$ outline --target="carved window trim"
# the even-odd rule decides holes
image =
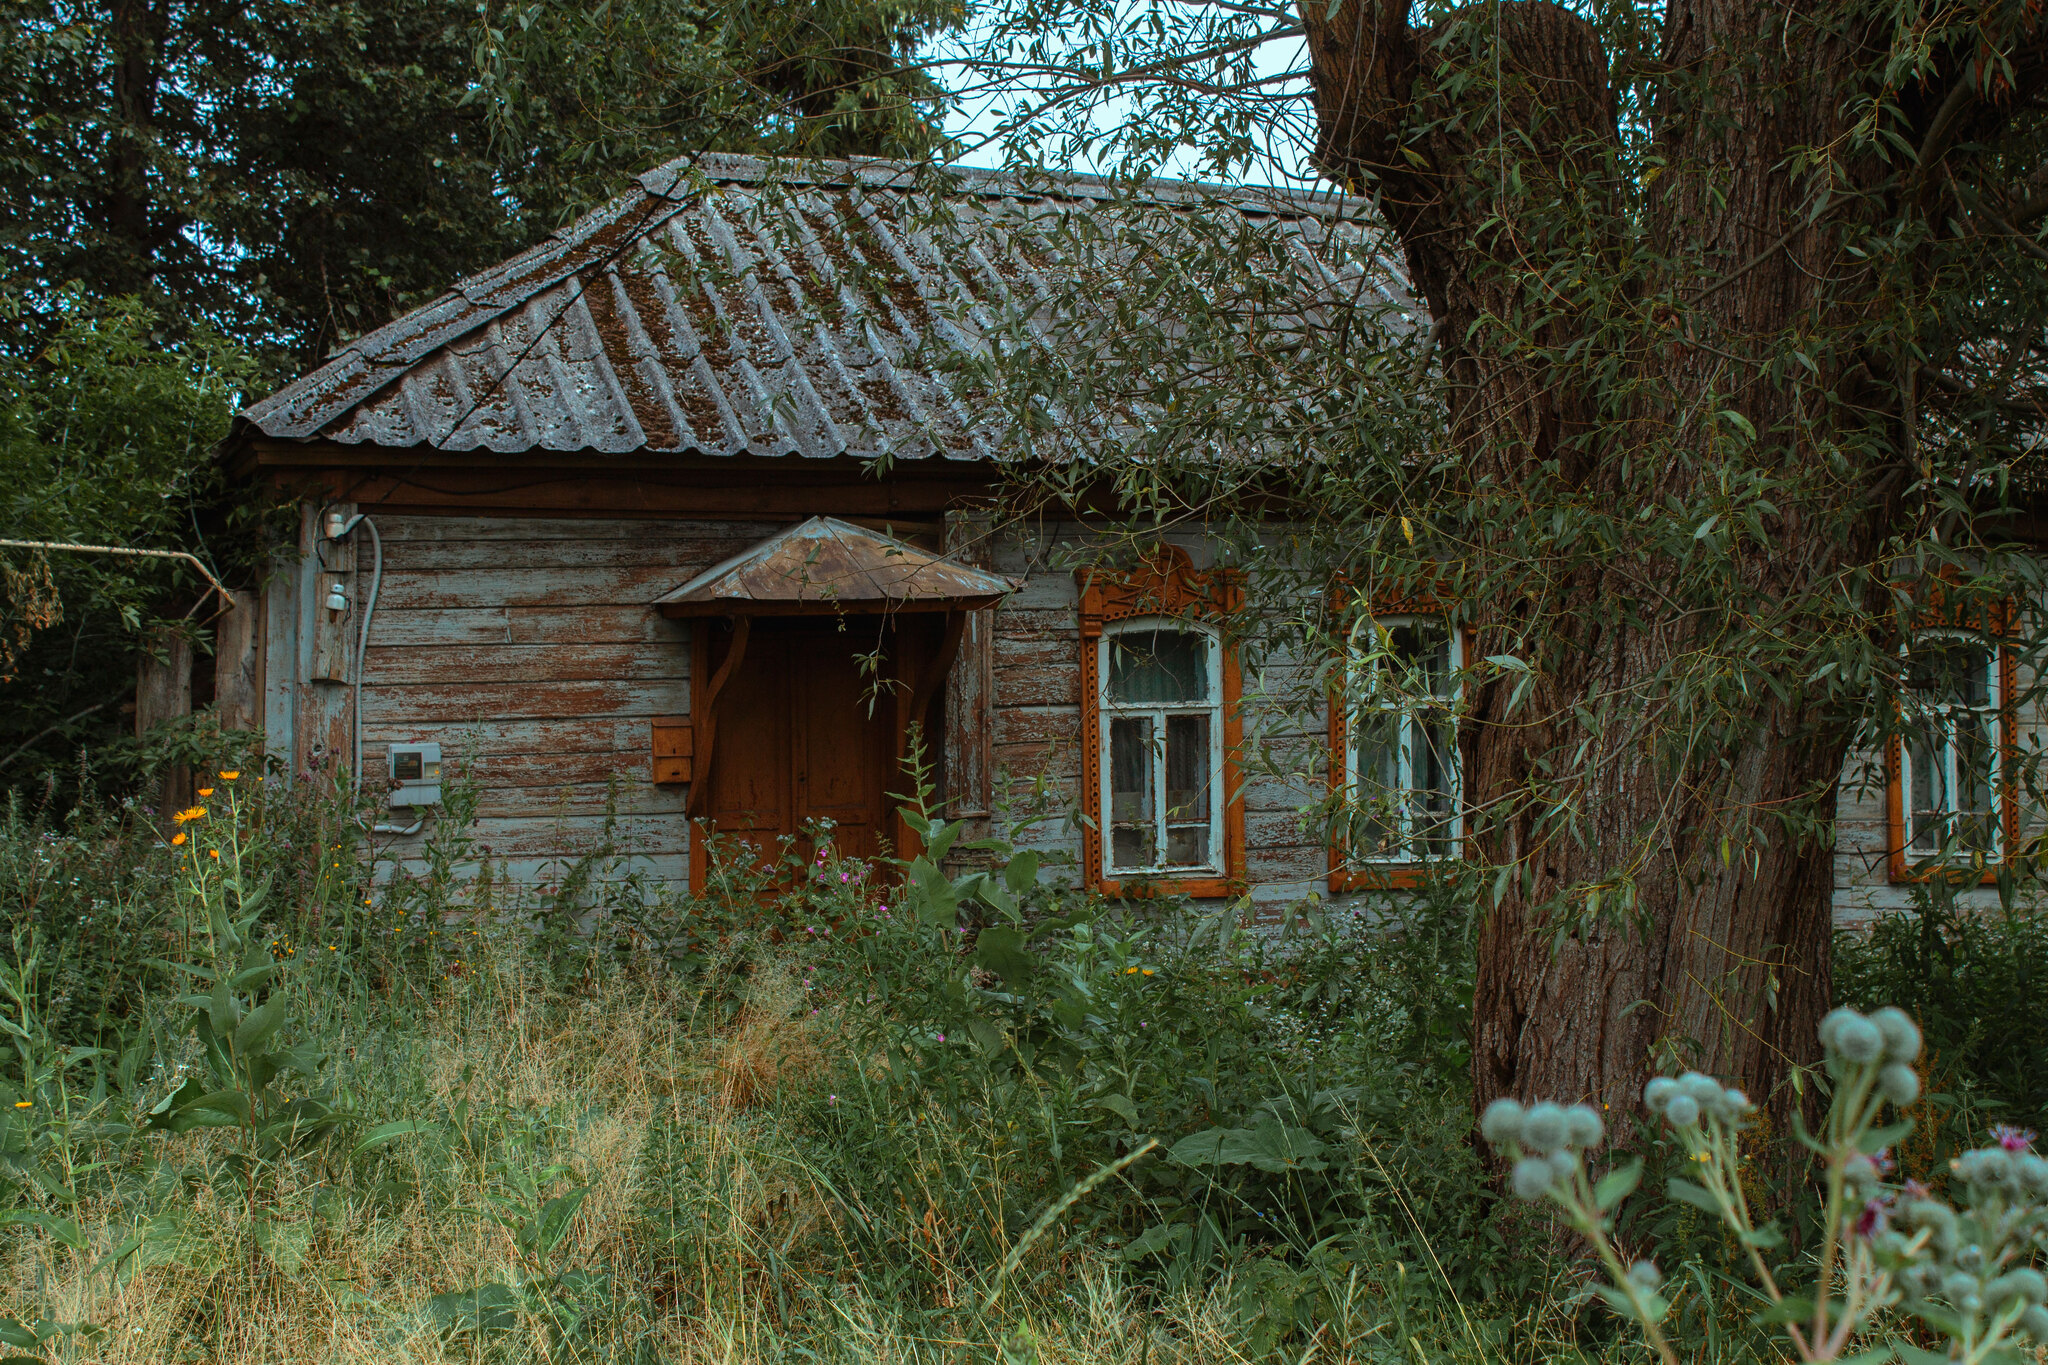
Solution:
[[[1910,845],[1909,814],[1906,791],[1911,765],[1905,751],[1903,734],[1895,732],[1885,744],[1887,860],[1889,881],[1905,884],[1942,880],[1958,883],[1994,884],[2013,859],[2019,844],[2018,737],[2016,655],[2005,643],[2016,617],[2016,604],[2009,601],[1974,619],[1943,620],[1939,606],[1900,649],[1904,656],[1915,642],[1933,639],[1955,639],[1981,645],[1986,649],[1989,690],[1994,694],[1984,708],[1995,730],[1991,743],[1993,769],[1990,782],[1998,847],[1990,854],[1974,854],[1968,864],[1934,855],[1915,855]]]
[[[1241,668],[1223,625],[1242,605],[1243,590],[1237,576],[1227,570],[1197,571],[1185,550],[1163,545],[1135,570],[1078,570],[1082,740],[1083,873],[1085,885],[1107,896],[1181,895],[1205,898],[1242,894],[1247,888],[1242,763]],[[1107,875],[1103,771],[1102,655],[1106,628],[1142,618],[1159,618],[1163,627],[1179,622],[1213,633],[1221,663],[1222,870],[1219,874],[1122,878]]]

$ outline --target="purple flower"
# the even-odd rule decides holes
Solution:
[[[942,1044],[946,1041],[946,1037],[944,1033],[937,1034],[937,1041]]]
[[[1991,1137],[2002,1149],[2010,1153],[2018,1153],[2027,1151],[2037,1136],[2035,1130],[2019,1128],[2013,1125],[2000,1124],[1993,1127],[1991,1131]]]
[[[1856,1235],[1868,1239],[1884,1231],[1889,1201],[1883,1198],[1871,1198],[1865,1205],[1855,1224],[1854,1230]]]

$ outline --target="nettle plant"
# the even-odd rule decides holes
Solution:
[[[1779,1324],[1800,1361],[1836,1361],[1855,1348],[1857,1365],[1879,1365],[1894,1357],[1910,1365],[2019,1365],[2023,1337],[2048,1346],[2048,1280],[2033,1264],[2048,1232],[2048,1160],[2030,1151],[2034,1133],[1996,1127],[1992,1145],[1966,1152],[1950,1163],[1952,1203],[1912,1178],[1895,1184],[1889,1150],[1913,1129],[1910,1119],[1881,1124],[1884,1109],[1908,1106],[1919,1096],[1920,1030],[1905,1012],[1888,1006],[1869,1015],[1836,1008],[1819,1026],[1833,1099],[1821,1133],[1797,1132],[1822,1165],[1824,1203],[1810,1292],[1786,1286],[1764,1255],[1786,1240],[1773,1222],[1759,1222],[1743,1190],[1740,1135],[1756,1111],[1746,1095],[1698,1072],[1654,1078],[1645,1088],[1643,1100],[1685,1147],[1690,1177],[1669,1180],[1669,1195],[1717,1217],[1744,1249],[1768,1308],[1760,1320]],[[1629,1160],[1594,1179],[1585,1158],[1606,1136],[1600,1116],[1588,1107],[1501,1099],[1481,1115],[1482,1136],[1513,1163],[1510,1184],[1519,1198],[1552,1203],[1597,1252],[1612,1281],[1591,1291],[1639,1326],[1666,1365],[1679,1365],[1662,1325],[1670,1310],[1659,1269],[1647,1259],[1625,1264],[1613,1241],[1613,1211],[1641,1179],[1641,1160]],[[1916,1319],[1949,1346],[1931,1352],[1903,1339],[1904,1318]]]

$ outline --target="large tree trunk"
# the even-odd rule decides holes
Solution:
[[[1715,414],[1733,409],[1762,437],[1752,463],[1786,486],[1764,533],[1726,552],[1731,594],[1840,611],[1839,573],[1873,561],[1894,516],[1903,418],[1852,345],[1820,358],[1814,384],[1761,383],[1745,364],[1796,334],[1844,335],[1858,301],[1836,230],[1845,214],[1883,215],[1915,186],[1892,165],[1837,166],[1842,181],[1874,192],[1815,218],[1812,183],[1786,170],[1795,149],[1846,143],[1860,70],[1891,38],[1882,15],[1832,8],[1833,28],[1772,0],[1673,0],[1662,12],[1665,85],[1650,120],[1654,147],[1675,179],[1650,196],[1624,183],[1610,65],[1589,23],[1548,0],[1478,5],[1425,32],[1410,28],[1406,0],[1303,0],[1324,169],[1376,195],[1433,315],[1449,396],[1450,438],[1474,489],[1499,500],[1502,517],[1466,548],[1476,559],[1531,553],[1520,521],[1559,506],[1606,509],[1698,503],[1731,465],[1714,453]],[[1463,743],[1477,854],[1489,868],[1509,868],[1481,938],[1473,1060],[1474,1104],[1506,1095],[1592,1101],[1629,1113],[1652,1064],[1674,1060],[1722,1074],[1787,1116],[1789,1069],[1817,1055],[1815,1027],[1829,1000],[1834,795],[1851,725],[1792,677],[1710,717],[1687,707],[1682,671],[1713,651],[1714,613],[1657,593],[1668,562],[1561,552],[1548,568],[1521,570],[1524,593],[1476,612],[1483,655],[1528,652],[1536,635],[1549,642],[1522,697],[1511,678],[1482,687]],[[1954,93],[1952,69],[1903,98],[1929,145],[2004,115]],[[1863,457],[1829,465],[1811,445],[1812,431],[1837,420]],[[1617,357],[1599,384],[1557,359],[1577,344]],[[1842,399],[1848,419],[1804,407]]]

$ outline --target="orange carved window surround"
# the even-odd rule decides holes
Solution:
[[[1163,545],[1135,570],[1078,570],[1081,680],[1084,881],[1102,894],[1219,897],[1246,890],[1240,665],[1224,625],[1243,603],[1242,581],[1229,570],[1197,571],[1185,551]]]

